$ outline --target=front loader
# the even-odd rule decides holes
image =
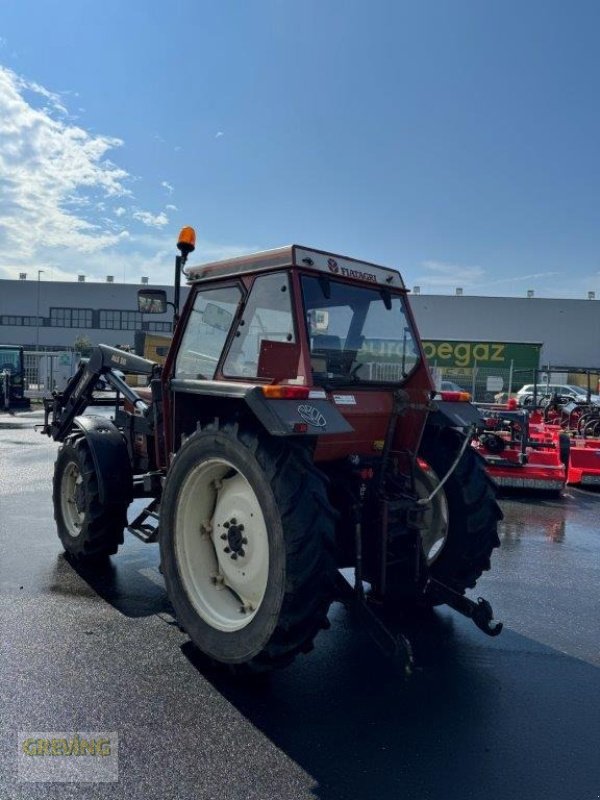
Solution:
[[[464,596],[490,564],[501,514],[482,460],[468,444],[481,419],[465,394],[435,392],[400,273],[394,270],[298,245],[185,269],[187,256],[194,248],[193,229],[182,230],[176,267],[175,332],[164,366],[100,345],[64,390],[46,401],[45,432],[61,443],[54,476],[55,519],[63,546],[73,556],[87,561],[115,554],[126,528],[145,542],[160,542],[161,568],[178,621],[202,653],[231,669],[258,671],[287,665],[298,653],[308,651],[318,630],[328,626],[327,611],[335,598],[354,606],[384,650],[409,656],[409,646],[395,625],[419,606],[450,605],[491,635],[501,632],[487,601]],[[103,374],[118,394],[114,420],[86,414],[97,378]],[[167,300],[158,290],[140,290],[140,311],[165,312]],[[133,390],[114,371],[147,375],[149,388]],[[145,510],[128,524],[127,511],[133,498],[147,497]],[[191,290],[179,319],[178,284],[182,271]],[[344,568],[352,569],[353,582],[341,576]]]

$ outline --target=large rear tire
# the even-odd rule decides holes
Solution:
[[[304,445],[239,430],[235,425],[200,430],[189,438],[178,453],[169,472],[161,502],[160,523],[161,562],[168,594],[180,623],[199,650],[216,662],[260,672],[289,664],[300,651],[308,651],[317,632],[327,625],[326,615],[334,592],[335,563],[333,557],[334,513],[328,501],[324,477],[313,464],[310,452]]]
[[[467,446],[454,471],[425,512],[429,527],[423,534],[423,544],[431,576],[461,593],[474,586],[482,573],[490,568],[490,559],[494,549],[500,545],[497,526],[503,515],[497,503],[495,490],[480,458],[471,446]],[[419,454],[428,467],[422,470],[422,477],[417,476],[417,493],[426,497],[448,471],[458,455],[463,439],[457,432],[451,429],[432,430],[425,433]]]
[[[88,444],[82,435],[69,436],[59,450],[54,470],[53,489],[54,517],[56,522],[58,535],[66,551],[75,558],[83,560],[100,560],[116,553],[123,540],[123,532],[127,522],[127,503],[121,501],[101,503],[100,499],[98,478],[95,465]]]

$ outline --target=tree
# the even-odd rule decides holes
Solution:
[[[83,335],[78,335],[75,339],[73,344],[74,350],[78,353],[80,357],[89,357],[93,349],[93,345],[91,341],[87,336]]]

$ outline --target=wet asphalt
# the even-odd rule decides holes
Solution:
[[[480,580],[476,592],[488,598],[507,627],[499,638],[490,639],[453,611],[442,610],[410,631],[419,668],[409,680],[378,651],[341,606],[331,608],[332,628],[317,639],[315,650],[286,669],[258,682],[236,683],[206,666],[174,623],[158,567],[158,548],[127,536],[124,547],[100,575],[77,568],[66,559],[54,530],[51,500],[51,477],[56,445],[32,429],[41,416],[35,412],[14,417],[0,413],[0,800],[35,798],[123,798],[273,800],[321,799],[492,800],[594,800],[600,796],[600,493],[568,489],[563,499],[513,497],[502,500],[501,551],[497,551],[492,571]],[[119,781],[112,784],[19,783],[16,762],[19,731],[116,731],[119,736]]]

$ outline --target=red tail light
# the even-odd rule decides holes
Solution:
[[[265,397],[272,399],[288,399],[303,400],[309,398],[310,387],[274,384],[272,385],[263,385],[261,388]]]
[[[471,399],[471,394],[467,392],[451,391],[442,391],[438,394],[440,394],[442,400],[452,402],[469,402]]]

